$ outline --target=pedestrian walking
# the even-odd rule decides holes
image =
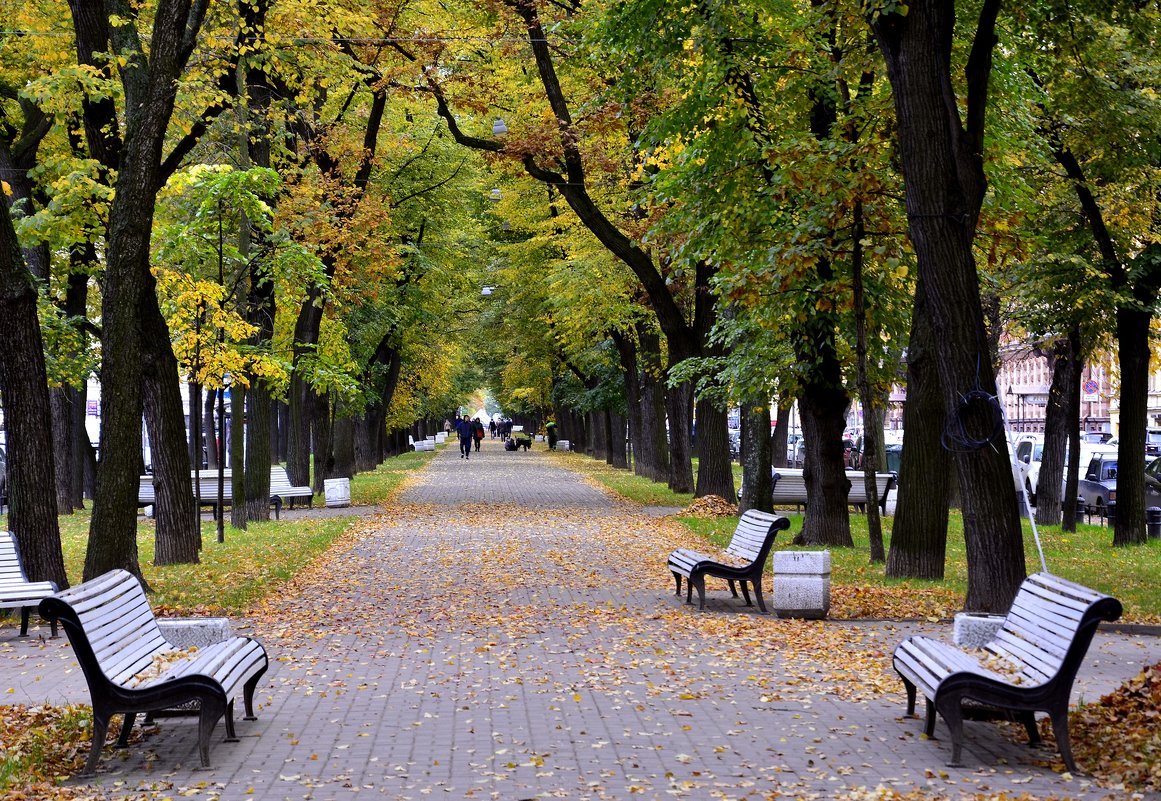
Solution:
[[[485,430],[481,421],[477,418],[473,424],[473,430],[475,446],[475,451],[479,452],[481,442],[485,435]]]
[[[456,427],[459,441],[461,458],[465,459],[470,458],[471,449],[474,436],[474,425],[469,415],[465,414],[462,419],[457,420]]]
[[[495,438],[497,433],[497,426],[495,420],[491,419],[488,426],[490,438]]]
[[[547,439],[549,450],[555,450],[558,437],[555,422],[550,420],[546,425]]]

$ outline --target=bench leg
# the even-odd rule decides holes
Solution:
[[[704,610],[705,602],[705,579],[703,575],[699,575],[695,583],[692,575],[689,580],[689,583],[695,585],[699,598],[699,611]]]
[[[681,592],[682,578],[680,574],[673,572],[673,574],[676,584],[676,590],[675,595],[680,596]]]
[[[758,606],[762,614],[768,614],[768,611],[765,605],[762,592],[761,579],[755,580],[753,584],[755,597]]]
[[[1051,718],[1053,729],[1061,756],[1067,770],[1074,774],[1079,774],[1071,750],[1069,737],[1067,705],[1061,705],[1056,708],[1048,710]]]
[[[265,668],[245,683],[243,695],[245,711],[244,720],[251,721],[258,720],[254,711],[253,698],[255,689],[259,680],[266,671]]]
[[[212,732],[218,721],[226,712],[226,705],[217,698],[209,697],[202,697],[200,703],[198,746],[201,768],[210,768],[209,751],[209,743]]]
[[[94,775],[108,731],[109,714],[103,710],[98,710],[94,705],[93,712],[93,737],[91,750],[80,776],[90,776]]]
[[[734,580],[728,579],[728,586],[733,598],[738,598],[738,592]],[[745,582],[741,582],[743,595],[746,591]],[[748,595],[746,595],[747,605],[750,605]]]
[[[952,744],[952,757],[948,767],[962,767],[961,755],[964,737],[963,732],[962,700],[959,696],[950,698],[945,697],[937,707],[928,700],[929,708],[928,737],[933,728],[936,708],[949,727]]]
[[[915,712],[916,696],[916,686],[907,679],[903,677],[907,699],[907,716],[914,716]]]
[[[226,732],[225,742],[238,742],[239,740],[236,734],[233,715],[234,705],[233,698],[227,705],[226,712],[224,716]]]
[[[28,636],[28,631],[31,607],[21,607],[21,621],[20,636]]]
[[[747,586],[747,582],[743,580],[744,581],[739,581],[741,591],[745,601],[745,605],[748,607],[753,605]],[[737,593],[734,593],[734,597],[737,597]],[[733,582],[730,582],[732,589]]]
[[[123,722],[116,745],[119,748],[126,748],[129,743],[129,739],[136,717],[136,713],[132,712],[126,712],[123,716]]]
[[[1043,742],[1035,718],[1035,714],[1029,711],[1021,713],[1021,720],[1028,734],[1030,746],[1038,746]]]

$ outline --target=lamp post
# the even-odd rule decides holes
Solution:
[[[492,133],[496,136],[505,136],[508,132],[508,128],[502,118],[496,118],[492,127]]]

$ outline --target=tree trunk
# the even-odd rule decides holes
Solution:
[[[1078,408],[1070,409],[1072,384],[1079,386],[1079,372],[1074,372],[1077,362],[1071,357],[1068,338],[1055,343],[1048,355],[1048,366],[1051,376],[1045,419],[1044,446],[1037,488],[1036,521],[1038,525],[1060,525],[1062,517],[1062,480],[1064,475],[1066,447],[1072,429],[1079,429]],[[1071,515],[1075,501],[1068,510]]]
[[[78,388],[67,386],[65,390],[68,397],[72,418],[70,428],[72,435],[69,445],[71,451],[70,502],[74,509],[84,509],[85,487],[85,459],[91,447],[86,426],[87,408],[87,381]],[[80,248],[74,248],[71,258],[75,269],[70,273],[66,290],[65,313],[71,318],[83,318],[87,316],[88,285],[89,276],[83,271],[83,266],[97,262],[95,250],[90,244]],[[78,332],[80,339],[78,345],[82,350],[89,347],[89,335],[81,328]]]
[[[937,367],[938,358],[921,275],[918,280],[907,352],[907,396],[903,411],[905,438],[901,461],[895,514],[885,574],[890,577],[942,580],[944,575],[949,512],[948,499],[952,470],[951,456],[940,441],[946,417],[944,399]]]
[[[73,443],[75,436],[73,429],[74,417],[67,386],[53,387],[49,392],[51,412],[55,474],[54,484],[57,510],[58,515],[69,515],[73,513],[72,487],[73,467]]]
[[[1065,511],[1063,515],[1062,530],[1068,533],[1076,533],[1076,519],[1075,510],[1078,488],[1080,466],[1080,440],[1079,427],[1075,426],[1068,433],[1068,463],[1066,467],[1064,486]],[[1075,327],[1069,334],[1068,358],[1072,361],[1074,378],[1068,388],[1067,405],[1067,417],[1079,423],[1080,415],[1081,381],[1084,364],[1084,360],[1081,348],[1081,334]]]
[[[340,416],[335,421],[333,433],[333,442],[332,449],[334,456],[334,469],[332,477],[347,478],[353,478],[356,473],[355,446],[355,422],[350,416]]]
[[[331,398],[326,394],[317,394],[312,391],[311,406],[313,410],[311,425],[314,460],[314,480],[312,487],[316,494],[323,494],[325,487],[323,482],[333,476],[334,460],[332,451],[333,421]],[[420,434],[417,438],[422,440],[425,436],[421,420]]]
[[[847,503],[849,495],[850,483],[846,476],[843,461],[842,435],[845,428],[845,411],[848,401],[844,393],[832,387],[807,386],[800,400],[800,407],[805,448],[804,476],[808,501],[802,530],[795,541],[808,545],[824,545],[834,547],[853,547]]]
[[[608,437],[607,422],[605,410],[599,409],[589,412],[586,416],[589,422],[591,456],[597,460],[605,461],[608,455],[607,450]]]
[[[213,390],[205,393],[203,400],[202,417],[202,434],[205,443],[207,470],[216,471],[220,463],[220,436],[216,423],[216,414],[217,392]]]
[[[755,398],[741,402],[740,437],[741,441],[742,491],[738,512],[744,512],[751,509],[772,513],[772,439],[770,435],[770,410],[764,398]]]
[[[248,512],[249,500],[248,485],[246,429],[253,422],[246,419],[246,410],[248,402],[248,393],[246,387],[239,382],[233,382],[229,404],[229,463],[232,469],[230,481],[231,485],[231,526],[245,531],[249,518]],[[269,495],[267,490],[267,506],[269,501]],[[269,467],[265,473],[269,477]]]
[[[628,469],[628,461],[626,449],[626,418],[618,414],[607,412],[607,429],[609,433],[608,455],[608,463],[615,468]]]
[[[200,518],[193,494],[177,363],[170,344],[169,331],[154,295],[142,299],[144,412],[150,436],[154,483],[156,494],[155,515],[155,565],[197,563],[200,544]]]
[[[666,394],[662,379],[660,336],[639,325],[638,333],[641,361],[641,434],[639,442],[635,443],[635,467],[637,474],[658,482],[668,482],[670,467],[666,421]]]
[[[737,498],[730,455],[727,411],[708,400],[702,400],[697,403],[697,438],[699,454],[699,463],[695,496],[700,497],[711,495],[721,497],[732,503]]]
[[[642,432],[642,395],[636,344],[632,338],[614,330],[611,336],[618,350],[626,398],[626,421],[628,428],[629,449],[631,449],[634,473],[641,474],[639,469]]]
[[[69,586],[64,566],[55,498],[55,472],[50,404],[42,337],[37,311],[38,298],[36,284],[25,267],[5,201],[0,198],[0,343],[0,398],[4,405],[7,440],[8,528],[14,532],[28,577],[34,581],[54,581],[62,589]]]
[[[969,586],[965,606],[970,611],[1005,612],[1026,575],[1022,536],[1007,451],[995,444],[996,416],[995,381],[972,247],[975,228],[986,185],[983,167],[984,120],[999,0],[984,0],[965,73],[967,126],[960,124],[960,105],[952,91],[950,45],[954,39],[955,7],[950,2],[913,4],[905,14],[898,11],[878,15],[871,23],[885,58],[893,93],[910,234],[931,315],[946,407],[961,431],[956,463],[962,497]]]
[[[794,396],[786,390],[780,390],[777,396],[777,418],[770,435],[771,443],[771,459],[773,467],[788,467],[788,449],[790,429],[790,416],[793,408]]]
[[[688,381],[673,387],[669,387],[666,392],[665,403],[669,427],[668,433],[670,468],[668,485],[671,490],[678,493],[693,493],[695,488],[692,467],[692,401],[693,391]],[[671,352],[670,361],[671,368],[676,363]]]
[[[1146,427],[1150,353],[1149,334],[1151,315],[1147,312],[1121,306],[1116,309],[1116,327],[1121,385],[1116,512],[1113,544],[1117,546],[1144,544],[1147,540],[1144,511],[1144,460],[1141,456],[1142,446],[1146,438]]]

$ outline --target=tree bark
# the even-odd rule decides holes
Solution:
[[[642,410],[641,385],[636,344],[632,337],[614,330],[611,335],[618,352],[626,398],[626,419],[634,472],[639,474],[639,466],[642,432]]]
[[[144,389],[144,413],[149,432],[156,499],[155,510],[155,565],[197,563],[200,544],[200,518],[193,493],[177,362],[170,345],[169,331],[156,300],[156,294],[150,294],[141,300],[143,337],[142,350]]]
[[[951,456],[940,441],[946,417],[944,399],[937,366],[938,356],[924,292],[924,280],[921,274],[918,280],[907,354],[907,396],[903,411],[905,439],[901,460],[895,515],[885,574],[890,577],[940,580],[944,578],[949,509],[947,501],[952,470]]]
[[[752,509],[772,513],[772,444],[769,407],[764,398],[752,398],[741,403],[740,436],[741,442],[742,484],[742,495],[739,505],[739,513]]]
[[[55,470],[55,479],[54,483],[57,515],[69,515],[73,513],[73,494],[72,489],[73,467],[73,442],[75,435],[73,428],[74,418],[70,395],[66,386],[61,386],[50,389],[51,422]]]
[[[1077,524],[1075,510],[1078,489],[1080,466],[1080,439],[1079,426],[1075,426],[1068,433],[1068,455],[1064,484],[1065,511],[1063,515],[1062,530],[1068,533],[1075,533]],[[1081,381],[1083,373],[1084,361],[1081,346],[1081,334],[1075,327],[1069,334],[1068,358],[1073,362],[1074,377],[1068,388],[1067,409],[1067,417],[1080,423]]]
[[[635,449],[635,465],[636,473],[657,482],[669,482],[670,463],[666,427],[666,394],[662,379],[660,336],[643,326],[638,326],[637,333],[640,351],[641,373],[641,435]]]
[[[50,404],[41,330],[37,313],[38,296],[35,282],[25,266],[6,203],[0,199],[0,343],[0,398],[4,405],[7,435],[9,528],[14,532],[28,577],[33,581],[53,580],[62,589],[69,586],[64,566],[55,498],[55,473]]]
[[[1150,313],[1121,306],[1116,309],[1116,327],[1121,386],[1116,511],[1113,546],[1122,546],[1147,542],[1144,508],[1144,461],[1141,457],[1142,446],[1146,437],[1146,427],[1150,352],[1149,341]]]
[[[711,495],[721,497],[732,503],[737,498],[729,449],[728,413],[707,398],[697,402],[696,426],[699,457],[699,464],[695,494],[698,498]]]
[[[350,417],[344,414],[335,419],[332,450],[334,455],[334,464],[333,477],[353,478],[356,472],[355,447],[355,421]]]
[[[976,225],[986,186],[983,164],[984,122],[999,0],[984,0],[965,71],[967,91],[962,101],[968,113],[966,126],[960,122],[960,100],[951,84],[952,43],[954,38],[955,6],[950,0],[909,5],[907,13],[882,13],[872,20],[893,91],[910,233],[931,314],[946,407],[964,433],[956,461],[962,500],[968,570],[967,610],[1005,612],[1026,575],[1022,535],[1006,449],[994,447],[997,406],[984,400],[997,394],[972,245]]]
[[[692,401],[693,391],[687,381],[674,387],[668,387],[665,396],[665,404],[669,427],[669,474],[668,485],[671,490],[678,493],[693,493],[695,488],[692,467]],[[677,363],[671,353],[670,360],[671,369]]]
[[[333,477],[334,457],[332,452],[333,432],[332,398],[327,394],[318,394],[311,390],[313,414],[311,418],[312,448],[314,456],[314,480],[312,487],[316,494],[322,494],[325,488],[324,481]],[[421,439],[426,435],[421,427],[420,436],[416,439]]]
[[[613,412],[606,412],[607,418],[607,429],[609,433],[608,456],[607,462],[615,468],[628,469],[628,461],[626,449],[626,418]]]
[[[790,429],[790,416],[793,408],[794,398],[792,394],[780,389],[777,395],[777,418],[770,434],[771,444],[771,459],[773,467],[788,467],[788,449]]]
[[[1077,363],[1070,355],[1070,340],[1064,339],[1055,343],[1047,355],[1048,366],[1051,376],[1045,419],[1044,446],[1036,493],[1036,522],[1040,525],[1060,525],[1062,517],[1062,480],[1064,476],[1066,447],[1072,429],[1078,429],[1079,423],[1078,415],[1079,405],[1071,409],[1072,384],[1079,386],[1079,373],[1076,369]],[[1070,517],[1076,502],[1067,506]]]

